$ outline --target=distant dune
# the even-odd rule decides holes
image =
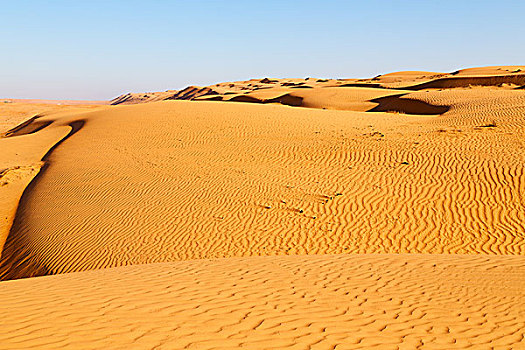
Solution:
[[[369,79],[271,79],[267,78],[233,82],[221,83],[212,86],[202,87],[190,86],[180,91],[172,90],[164,92],[156,92],[129,94],[122,95],[110,101],[112,105],[152,102],[163,100],[200,100],[223,101],[258,103],[278,103],[288,105],[315,108],[359,111],[370,110],[378,106],[372,103],[373,97],[383,97],[387,95],[393,95],[415,90],[463,88],[486,86],[493,88],[512,89],[525,85],[525,66],[495,66],[491,67],[470,68],[447,73],[412,71],[398,72],[382,75]],[[348,87],[356,87],[367,88],[359,92]],[[377,91],[367,89],[382,89]],[[362,94],[357,98],[356,93]],[[382,91],[386,89],[390,92]]]
[[[469,68],[450,73],[426,72],[398,72],[367,79],[256,79],[169,91],[122,95],[106,103],[48,103],[44,101],[14,101],[0,104],[0,248],[0,303],[5,316],[0,323],[0,348],[127,348],[313,348],[329,349],[362,348],[517,348],[525,346],[525,314],[524,309],[525,261],[525,66]]]

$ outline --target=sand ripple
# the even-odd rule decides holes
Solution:
[[[270,257],[191,261],[128,267],[4,282],[0,291],[0,309],[4,310],[0,323],[0,347],[5,349],[50,348],[73,349],[127,348],[140,349],[166,348],[189,349],[386,349],[516,349],[524,347],[525,305],[525,263],[521,257],[421,255],[340,255],[336,256],[304,256]]]
[[[237,103],[170,101],[112,108],[54,119],[53,123],[35,134],[83,120],[85,125],[50,154],[47,167],[24,196],[3,256],[3,278],[14,278],[127,265],[188,259],[258,255],[341,253],[450,253],[523,254],[525,237],[523,123],[525,91],[506,91],[508,106],[503,103],[503,93],[455,91],[416,92],[410,97],[451,106],[450,111],[439,117],[417,117],[398,114],[331,111]],[[489,117],[497,127],[482,127]]]

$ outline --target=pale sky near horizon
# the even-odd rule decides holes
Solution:
[[[109,99],[126,92],[160,91],[183,88],[188,85],[207,85],[218,82],[264,77],[301,77],[360,78],[401,70],[453,71],[462,68],[493,65],[525,65],[525,27],[523,23],[525,1],[449,1],[378,1],[133,1],[0,1],[0,98],[83,99]]]

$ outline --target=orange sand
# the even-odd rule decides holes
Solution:
[[[497,256],[425,255],[327,255],[323,256],[290,256],[190,261],[136,266],[2,282],[0,290],[0,308],[4,311],[0,323],[0,347],[8,349],[108,349],[284,349],[518,349],[523,347],[525,323],[525,262],[523,257]]]
[[[88,101],[83,105],[78,101],[19,100],[3,99],[0,103],[0,222],[0,250],[1,250],[13,222],[20,197],[27,186],[38,173],[43,164],[41,160],[51,147],[69,132],[64,128],[55,128],[51,130],[43,130],[35,134],[13,137],[18,135],[17,129],[23,128],[25,133],[29,133],[47,125],[39,121],[44,115],[51,113],[57,117],[64,114],[90,110],[97,107],[94,101]]]
[[[525,171],[524,133],[525,97],[523,67],[485,67],[449,73],[400,72],[363,80],[262,79],[161,93],[125,95],[112,101],[130,106],[63,106],[21,103],[1,106],[4,137],[0,138],[1,245],[6,240],[0,261],[1,280],[92,270],[98,271],[0,282],[0,304],[8,316],[0,323],[0,348],[54,347],[223,348],[397,348],[517,348],[524,345],[525,314],[522,305],[525,280]],[[359,252],[364,255],[327,255]],[[180,260],[230,258],[181,262]]]

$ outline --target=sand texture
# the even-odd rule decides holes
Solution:
[[[525,325],[525,293],[525,260],[520,257],[421,255],[337,255],[333,256],[302,256],[238,258],[209,261],[205,260],[136,266],[4,282],[0,291],[0,304],[4,314],[0,321],[1,347],[12,349],[42,348],[79,349],[123,348],[144,349],[442,349],[519,349],[523,344]]]
[[[19,200],[23,192],[45,163],[41,161],[52,147],[65,137],[69,131],[69,127],[58,127],[42,130],[50,124],[40,119],[46,114],[52,114],[57,118],[65,115],[95,108],[95,101],[82,105],[78,102],[70,101],[23,100],[0,100],[0,164],[0,251],[3,246],[15,216]]]
[[[399,72],[368,79],[256,79],[160,93],[127,94],[110,101],[111,105],[14,101],[0,106],[0,163],[0,304],[4,317],[0,322],[0,348],[124,348],[253,349],[286,348],[309,349],[381,348],[385,349],[470,348],[518,349],[525,346],[525,257],[525,89],[524,66],[471,68],[450,73],[426,72]]]

